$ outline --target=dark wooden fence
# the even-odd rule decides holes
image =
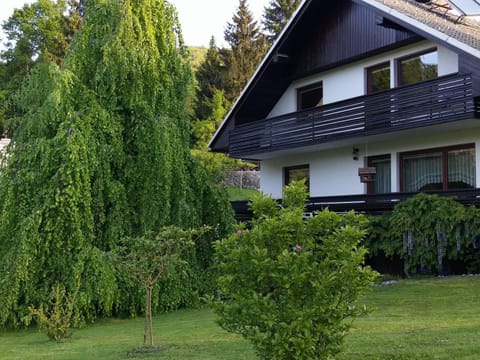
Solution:
[[[459,120],[473,118],[479,114],[473,95],[471,74],[455,74],[370,95],[363,96],[322,106],[317,108],[253,122],[236,126],[230,133],[229,145],[231,157],[247,157],[251,155],[317,144],[342,139],[389,132]]]
[[[391,211],[395,205],[418,193],[388,193],[384,194],[360,195],[327,196],[325,197],[310,197],[306,204],[307,212],[319,211],[328,208],[329,210],[341,213],[351,211],[368,214],[380,214],[386,211]],[[466,206],[472,205],[476,206],[480,206],[480,189],[467,189],[463,190],[451,190],[435,192],[427,192],[430,194],[438,194],[439,196],[450,197],[455,199]],[[252,217],[252,212],[249,210],[248,201],[234,201],[231,203],[238,221],[249,221]]]

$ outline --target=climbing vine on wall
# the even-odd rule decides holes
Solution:
[[[404,271],[407,276],[418,271],[435,272],[442,275],[446,272],[445,262],[459,260],[468,262],[467,266],[474,270],[473,265],[478,253],[479,245],[477,239],[480,234],[480,211],[474,207],[466,208],[453,199],[421,193],[396,205],[392,213],[373,218],[370,224],[370,236],[368,240],[368,247],[373,254],[383,251],[387,256],[398,255],[404,262]]]

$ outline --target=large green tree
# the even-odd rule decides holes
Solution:
[[[62,64],[65,55],[73,36],[80,26],[81,22],[81,13],[83,5],[83,0],[69,0],[67,5],[65,0],[39,0],[31,4],[26,4],[21,8],[15,9],[13,13],[2,25],[3,32],[7,35],[4,43],[5,49],[0,52],[1,63],[0,82],[0,121],[3,126],[4,117],[12,116],[9,106],[11,94],[17,90],[25,77],[37,63],[46,62],[53,62],[59,65]]]
[[[236,12],[233,16],[231,22],[227,23],[225,34],[225,39],[232,49],[229,55],[229,85],[226,93],[226,97],[229,101],[233,101],[240,93],[243,88],[256,69],[268,48],[268,44],[265,37],[262,33],[249,8],[247,0],[239,0],[239,4]]]
[[[225,50],[221,50],[217,46],[213,36],[210,41],[208,50],[204,60],[200,65],[195,74],[197,82],[195,106],[195,115],[196,119],[206,119],[212,116],[214,110],[212,106],[212,101],[216,92],[220,90],[224,91],[227,86],[228,65],[225,60]]]
[[[185,112],[192,76],[175,9],[165,0],[89,0],[85,6],[85,20],[70,49],[61,68],[51,63],[36,67],[15,99],[19,116],[13,120],[15,130],[10,148],[8,165],[0,175],[0,324],[17,324],[26,311],[26,306],[45,303],[52,288],[59,283],[69,292],[81,280],[75,312],[86,320],[113,311],[136,311],[141,300],[123,279],[116,278],[114,270],[104,258],[103,253],[115,248],[123,236],[139,236],[172,224],[188,229],[208,222],[220,237],[227,229],[230,212],[226,200],[208,180],[208,176],[191,157],[189,149],[189,122]]]
[[[265,7],[263,17],[263,25],[264,29],[267,33],[268,39],[272,44],[281,32],[292,15],[300,4],[301,0],[270,0],[269,4]]]

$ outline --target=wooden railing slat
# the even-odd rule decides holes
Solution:
[[[306,146],[338,139],[376,134],[470,118],[479,115],[480,105],[474,101],[471,75],[460,75],[456,74],[390,90],[381,93],[359,97],[330,104],[317,108],[236,126],[230,133],[230,155],[236,157],[244,157],[252,154],[269,152],[296,147],[301,144]]]

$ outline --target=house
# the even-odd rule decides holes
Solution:
[[[351,0],[304,0],[243,91],[210,142],[212,151],[229,153],[230,157],[255,160],[261,163],[261,191],[281,199],[283,187],[294,179],[306,178],[311,198],[310,205],[319,208],[327,206],[335,210],[381,211],[392,208],[395,203],[417,192],[424,191],[453,195],[465,203],[477,204],[480,193],[480,23],[475,20],[480,13],[480,6],[477,1]]]

